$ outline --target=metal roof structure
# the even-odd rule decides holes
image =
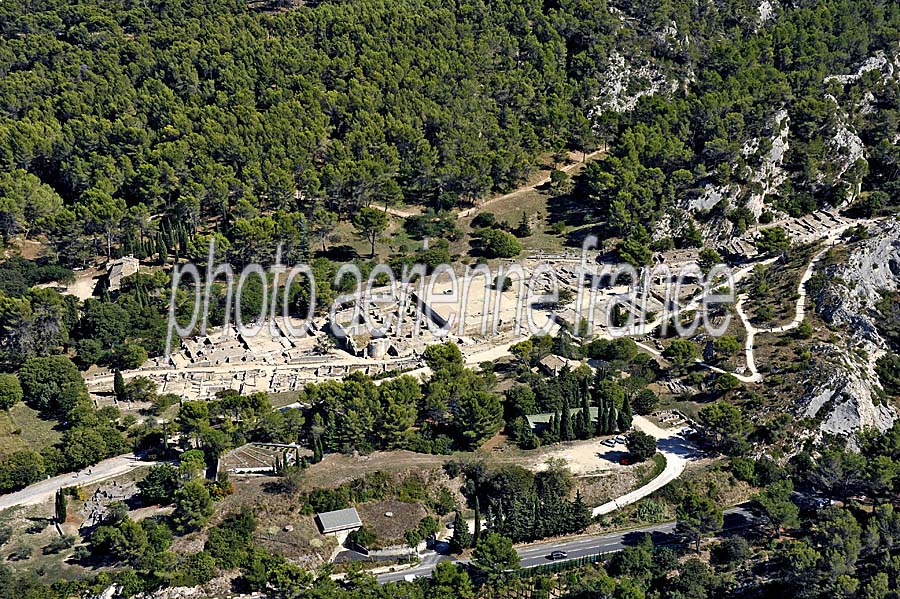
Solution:
[[[319,522],[320,528],[323,534],[333,533],[356,528],[360,528],[362,524],[359,514],[355,508],[344,509],[317,514],[317,518]]]
[[[536,429],[548,426],[554,413],[543,413],[541,414],[526,415],[526,419],[531,429]],[[594,424],[597,420],[599,411],[597,407],[591,406],[589,409],[591,421]],[[569,408],[569,416],[574,419],[581,410],[580,406],[579,407]]]

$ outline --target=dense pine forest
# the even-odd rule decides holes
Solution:
[[[0,187],[5,193],[0,212],[4,241],[14,234],[49,235],[63,264],[78,265],[92,253],[155,252],[161,226],[168,246],[212,223],[228,238],[242,237],[250,226],[278,228],[257,216],[278,211],[308,219],[316,205],[346,217],[372,202],[424,204],[436,208],[453,207],[520,184],[541,152],[612,146],[614,159],[594,165],[581,192],[598,219],[609,221],[613,232],[639,237],[666,209],[680,204],[708,183],[746,182],[754,159],[739,152],[743,142],[766,133],[777,110],[791,114],[790,181],[768,201],[791,214],[807,211],[843,192],[843,180],[829,171],[825,143],[837,125],[844,101],[873,91],[878,111],[848,113],[876,154],[868,173],[851,173],[869,189],[889,192],[878,205],[895,202],[897,83],[870,77],[843,87],[825,78],[850,73],[878,52],[896,53],[900,13],[895,3],[880,1],[795,2],[762,23],[758,7],[744,0],[694,3],[663,0],[636,2],[374,2],[324,2],[287,11],[273,5],[232,2],[5,2],[1,8]],[[646,78],[642,68],[666,81],[658,95],[641,100],[633,112],[617,114],[604,87],[617,77],[616,57]],[[624,96],[638,92],[647,82],[624,80]],[[747,213],[732,205],[732,220],[747,223]]]

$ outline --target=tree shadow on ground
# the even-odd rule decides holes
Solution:
[[[316,252],[316,257],[323,257],[335,262],[349,262],[359,257],[358,251],[351,246],[344,244],[330,247],[324,252],[320,251]]]

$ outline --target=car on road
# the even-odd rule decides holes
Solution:
[[[557,560],[564,559],[568,558],[568,553],[564,551],[556,550],[547,555],[547,559],[552,560]]]

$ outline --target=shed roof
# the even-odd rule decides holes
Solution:
[[[317,514],[320,526],[323,533],[335,532],[349,529],[362,527],[362,523],[359,514],[355,508],[344,509]]]

